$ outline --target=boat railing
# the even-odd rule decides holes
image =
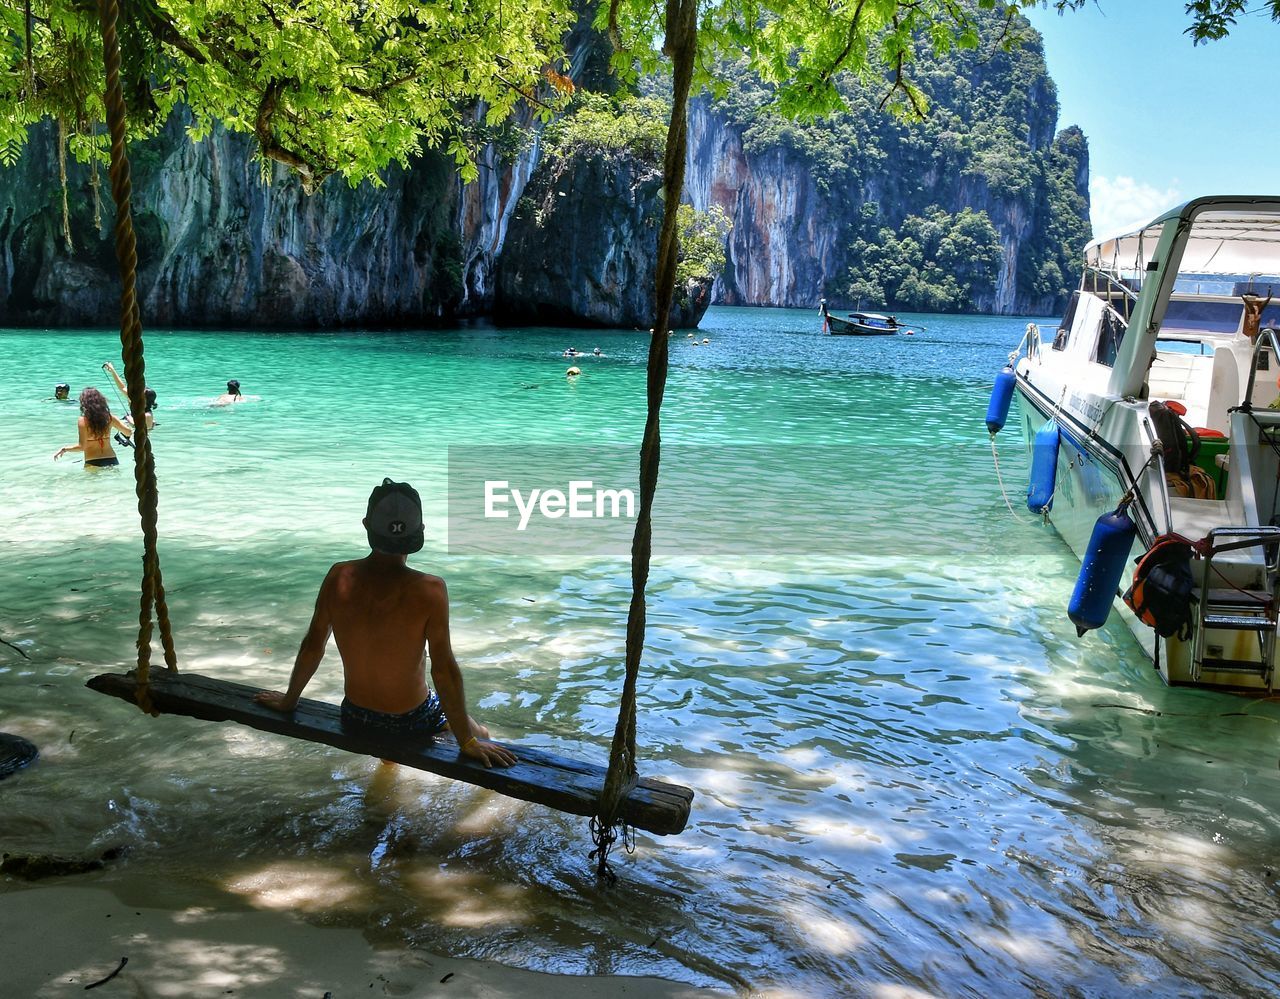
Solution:
[[[1151,421],[1148,417],[1143,417],[1142,424],[1146,433],[1147,445],[1151,452],[1151,458],[1146,467],[1138,473],[1134,484],[1135,488],[1153,464],[1158,474],[1153,477],[1153,482],[1148,491],[1153,499],[1158,497],[1161,502],[1164,519],[1165,531],[1159,531],[1149,511],[1148,516],[1151,520],[1152,531],[1155,536],[1173,531],[1173,519],[1162,445]]]
[[[1261,351],[1268,345],[1272,351],[1272,356],[1280,358],[1280,343],[1276,340],[1276,328],[1266,327],[1261,330],[1253,346],[1250,371],[1245,394],[1240,409],[1246,412],[1251,411],[1253,394]]]
[[[1124,278],[1095,267],[1087,265],[1081,279],[1080,290],[1093,295],[1115,310],[1127,324],[1135,306],[1140,288]],[[1122,309],[1116,309],[1114,303],[1118,301],[1122,305]]]
[[[1040,325],[1029,321],[1026,327],[1023,338],[1018,349],[1014,354],[1024,351],[1028,360],[1037,358],[1043,346],[1043,342]]]

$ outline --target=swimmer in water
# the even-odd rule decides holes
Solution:
[[[594,348],[593,353],[594,356],[599,357],[606,356],[602,352],[598,346]]]
[[[571,381],[577,378],[581,374],[581,370],[576,367],[570,367],[566,372],[566,378]]]
[[[133,430],[111,414],[105,398],[100,391],[88,386],[79,396],[81,415],[78,420],[78,444],[61,447],[53,456],[56,461],[66,452],[78,451],[84,453],[84,468],[118,466],[119,461],[111,446],[110,435],[113,426],[119,431],[118,436],[123,442],[131,437]]]
[[[147,387],[144,391],[146,421],[148,431],[154,429],[155,423],[153,411],[156,406],[157,396],[154,389]],[[111,362],[107,362],[102,365],[104,371],[108,373],[114,380],[122,396],[126,401],[128,396],[126,383],[118,373]],[[125,415],[125,422],[132,425],[131,415]]]
[[[59,383],[55,386],[53,396],[45,399],[44,401],[71,402],[70,395],[70,387],[68,383]]]
[[[220,406],[250,401],[241,392],[239,381],[234,379],[227,382],[227,389],[226,393],[216,399],[211,405]]]

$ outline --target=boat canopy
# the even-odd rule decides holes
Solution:
[[[1183,218],[1191,221],[1179,268],[1181,274],[1244,278],[1280,275],[1280,201],[1268,198],[1223,197],[1198,199],[1171,211],[1141,229],[1095,240],[1085,248],[1085,261],[1088,268],[1132,287],[1143,278],[1156,254],[1165,226],[1177,226]]]

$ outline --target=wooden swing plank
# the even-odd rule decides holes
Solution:
[[[152,668],[150,682],[152,705],[160,712],[211,721],[233,721],[257,729],[388,760],[572,814],[593,817],[607,770],[596,764],[565,758],[525,746],[500,743],[517,755],[519,761],[510,768],[488,768],[460,755],[452,738],[429,739],[380,736],[343,730],[338,705],[303,698],[289,715],[258,705],[252,697],[261,688],[191,673],[175,673],[163,668]],[[687,824],[693,793],[690,788],[652,779],[640,779],[622,802],[621,817],[629,825],[660,835],[680,833]],[[87,683],[88,688],[134,703],[137,687],[133,674],[105,674],[93,677]]]

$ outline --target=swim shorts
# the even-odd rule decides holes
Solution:
[[[430,692],[426,700],[416,708],[401,714],[381,712],[356,706],[344,697],[341,706],[341,719],[343,726],[367,732],[380,734],[433,736],[441,733],[449,726],[435,692]]]

